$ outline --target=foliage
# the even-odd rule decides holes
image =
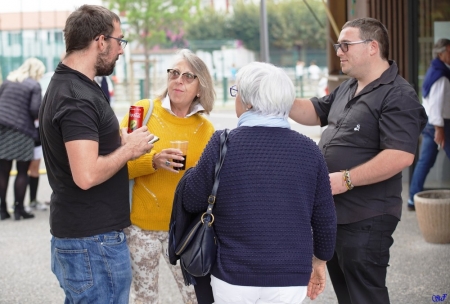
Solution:
[[[199,0],[108,0],[110,8],[124,13],[129,26],[129,31],[125,34],[130,41],[136,41],[145,48],[148,49],[166,41],[166,40],[183,34],[183,24],[185,20],[189,19],[192,7],[198,7]]]
[[[230,19],[230,35],[235,39],[243,41],[246,48],[250,50],[259,51],[260,47],[260,19],[259,17],[260,13],[259,4],[252,3],[246,4],[242,1],[238,1],[234,7],[234,13]]]
[[[326,35],[327,35],[326,28],[322,27],[309,10],[304,1],[300,0],[287,0],[279,1],[273,0],[267,2],[267,18],[269,34],[269,40],[270,48],[289,50],[293,48],[324,48],[327,40]],[[208,9],[200,13],[196,19],[188,22],[186,30],[186,39],[193,40],[207,39],[211,40],[234,39],[243,41],[246,48],[255,51],[259,51],[260,47],[260,8],[259,3],[247,2],[240,0],[233,5],[233,14],[226,15],[221,12],[216,12]],[[323,26],[327,25],[326,18],[326,13],[322,1],[312,0],[308,0],[308,3]]]
[[[276,15],[273,25],[279,24],[277,28],[271,28],[271,33],[278,29],[277,33],[271,36],[273,45],[288,49],[293,47],[322,48],[326,48],[327,35],[327,31],[325,27],[327,23],[325,8],[321,1],[308,1],[309,5],[319,20],[322,26],[319,23],[302,0],[281,1],[278,5],[271,4],[271,9]]]
[[[185,38],[189,40],[208,40],[225,39],[229,39],[234,38],[230,35],[229,28],[229,19],[227,15],[226,15],[209,7],[205,9],[200,11],[192,18],[188,21],[185,30],[186,30],[186,34]]]
[[[150,85],[150,63],[149,59],[151,47],[152,48],[169,40],[178,46],[182,45],[184,21],[189,19],[192,8],[199,10],[199,0],[108,0],[110,9],[116,10],[125,15],[128,25],[128,31],[125,35],[128,40],[137,42],[143,47],[145,59],[145,66],[144,93],[146,97],[148,93]]]

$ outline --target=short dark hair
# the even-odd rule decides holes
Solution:
[[[360,38],[363,40],[371,39],[377,41],[379,46],[381,58],[388,61],[389,53],[389,37],[388,32],[385,26],[378,20],[373,18],[365,17],[347,21],[342,28],[343,29],[349,27],[359,28],[360,34]]]
[[[73,52],[87,48],[93,39],[100,35],[111,35],[114,30],[114,22],[120,23],[120,19],[117,14],[116,14],[104,7],[96,5],[83,5],[69,15],[66,21],[64,31],[63,29],[66,48],[66,54],[68,55]]]

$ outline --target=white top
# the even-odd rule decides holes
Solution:
[[[444,76],[436,81],[432,86],[429,95],[425,98],[423,98],[423,105],[425,109],[428,116],[428,121],[431,125],[438,126],[444,126],[444,119],[450,119],[450,81]],[[449,65],[446,66],[450,69]]]
[[[176,116],[174,112],[171,109],[171,105],[169,95],[167,94],[165,98],[163,100],[161,104],[163,108],[173,115]],[[204,107],[199,103],[197,103],[194,107],[191,112],[186,115],[186,117],[189,117],[197,113],[197,112],[204,111]]]
[[[311,65],[308,67],[308,71],[310,79],[317,80],[320,78],[321,69],[316,65]]]

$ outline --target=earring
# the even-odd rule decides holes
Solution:
[[[197,97],[200,97],[200,94],[197,94]]]

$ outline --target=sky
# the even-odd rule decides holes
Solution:
[[[102,1],[100,0],[61,0],[57,1],[53,0],[12,0],[14,1],[6,0],[0,0],[0,13],[18,12],[23,11],[23,12],[38,11],[72,11],[76,8],[84,4],[95,4],[100,5]]]

